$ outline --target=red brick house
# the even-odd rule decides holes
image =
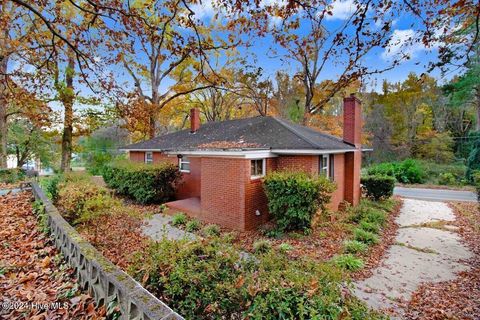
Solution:
[[[170,161],[178,166],[184,179],[178,189],[177,200],[167,204],[170,208],[185,212],[206,222],[216,223],[229,228],[241,230],[253,229],[269,219],[266,197],[262,185],[262,177],[267,173],[274,170],[301,170],[313,174],[325,174],[338,184],[330,205],[332,209],[337,209],[340,202],[345,200],[355,205],[359,202],[360,193],[361,141],[361,103],[356,97],[352,96],[344,99],[344,133],[342,139],[274,117],[258,117],[201,124],[198,109],[191,109],[191,129],[171,133],[125,147],[132,161],[151,163]]]

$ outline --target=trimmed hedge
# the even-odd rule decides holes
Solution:
[[[301,172],[273,172],[264,179],[264,187],[267,197],[269,210],[275,219],[280,230],[306,229],[310,228],[312,218],[316,212],[320,209],[324,210],[326,205],[330,202],[331,194],[335,189],[335,184],[323,176],[311,176]]]
[[[109,187],[115,189],[118,193],[134,199],[140,203],[144,204],[151,203],[163,203],[173,198],[177,184],[180,181],[181,175],[176,166],[170,163],[150,164],[142,164],[125,161],[120,161],[107,165],[103,171],[103,178]]]
[[[380,176],[374,175],[372,176],[366,176],[361,178],[361,183],[367,197],[374,200],[388,199],[393,195],[393,191],[395,186],[395,178],[390,176]]]
[[[26,175],[24,170],[17,168],[14,168],[10,169],[0,169],[0,182],[5,183],[14,183],[16,182],[24,179]]]

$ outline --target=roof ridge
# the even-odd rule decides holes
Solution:
[[[289,125],[289,124],[284,122],[284,120],[279,118],[275,117],[272,116],[273,119],[279,123],[288,130],[290,131],[299,137],[313,146],[319,148],[321,148],[321,146],[316,143],[316,142],[305,136],[299,132],[294,128],[290,126]]]

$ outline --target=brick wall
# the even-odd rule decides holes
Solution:
[[[266,195],[263,186],[262,179],[251,179],[249,170],[247,170],[245,193],[245,223],[244,228],[247,230],[255,229],[260,225],[268,221],[270,217],[268,210],[268,204]],[[277,158],[268,158],[266,161],[266,173],[271,172],[277,168]],[[257,210],[260,212],[260,216],[255,215]]]
[[[361,104],[359,99],[354,96],[349,96],[351,97],[344,98],[344,125],[343,140],[357,147],[361,147],[361,135],[362,123]]]
[[[359,203],[361,194],[360,185],[361,156],[361,151],[357,149],[357,151],[345,153],[345,184],[344,182],[345,189],[345,193],[344,198],[353,205],[357,205]]]
[[[250,164],[249,160],[243,159],[223,158],[203,157],[201,163],[201,193],[202,219],[207,222],[216,223],[229,228],[240,230],[244,230],[245,200],[245,191],[247,172]]]
[[[344,185],[345,181],[345,177],[344,164],[345,158],[344,154],[334,154],[334,181],[337,187],[335,191],[333,192],[330,204],[329,205],[329,209],[333,210],[337,210],[339,205],[344,199],[345,189]]]
[[[182,199],[193,197],[200,197],[202,209],[201,219],[207,222],[214,223],[230,228],[240,230],[248,230],[253,229],[269,220],[267,200],[261,179],[250,179],[250,159],[243,159],[208,157],[190,157],[190,173],[183,173],[183,181],[178,189],[177,198]],[[359,151],[345,154],[335,154],[334,159],[335,181],[338,189],[332,194],[332,200],[328,208],[336,211],[339,205],[344,199],[354,204],[358,204],[360,197],[360,181],[359,177],[361,162],[361,155]],[[319,155],[294,155],[267,159],[266,167],[267,173],[276,170],[299,170],[318,175]],[[167,161],[177,164],[179,159],[155,152],[154,157],[154,162]],[[144,152],[130,152],[131,161],[144,161]],[[261,212],[259,216],[255,215],[257,210]]]
[[[144,163],[145,159],[145,152],[134,151],[130,151],[129,154],[130,160],[134,162],[139,162]]]
[[[291,156],[280,156],[276,158],[276,165],[278,170],[304,171],[308,173],[314,174],[318,173],[319,156],[313,155],[293,155]]]
[[[189,157],[190,163],[190,173],[182,172],[182,181],[177,190],[176,199],[184,199],[192,197],[201,197],[201,165],[202,159],[198,157]],[[177,161],[177,158],[174,159]]]

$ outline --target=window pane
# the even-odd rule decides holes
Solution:
[[[190,164],[188,163],[183,162],[182,165],[182,170],[189,171],[190,169]]]
[[[255,160],[251,160],[251,176],[262,176],[264,175],[263,168],[263,160],[261,159],[257,159]]]

